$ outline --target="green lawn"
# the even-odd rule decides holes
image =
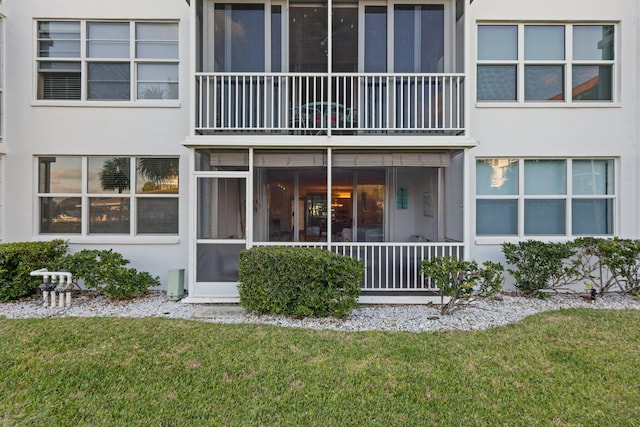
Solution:
[[[127,426],[286,425],[290,426],[377,425],[640,425],[640,312],[573,309],[535,315],[518,324],[477,332],[400,333],[312,331],[260,325],[228,325],[165,319],[67,318],[14,320],[0,319],[0,426]]]

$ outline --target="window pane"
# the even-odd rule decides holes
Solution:
[[[574,199],[572,202],[572,233],[575,235],[609,235],[613,234],[613,200],[609,199]]]
[[[97,198],[89,198],[89,234],[110,234],[114,233],[121,234],[130,234],[130,202],[129,198],[114,197],[108,198],[101,197]]]
[[[561,60],[565,59],[565,26],[526,26],[524,35],[525,39],[525,51],[524,60]]]
[[[524,173],[525,195],[562,195],[566,194],[566,164],[565,160],[525,160],[524,168]]]
[[[386,72],[387,68],[387,10],[386,6],[366,6],[365,9],[365,72]]]
[[[94,194],[101,193],[128,194],[130,191],[130,158],[120,157],[109,158],[99,157],[88,158],[88,192]]]
[[[443,62],[444,52],[444,8],[440,5],[396,5],[394,9],[394,72],[442,72],[444,66]]]
[[[65,234],[70,233],[77,234],[81,232],[81,197],[45,197],[40,199],[40,233],[47,234],[53,233]]]
[[[264,6],[260,4],[215,4],[215,71],[263,71],[265,59],[265,37]]]
[[[246,235],[246,189],[245,180],[240,178],[200,178],[197,183],[197,198],[198,202],[197,211],[198,218],[197,225],[197,239],[244,239]]]
[[[612,195],[614,192],[614,161],[610,159],[606,160],[573,160],[572,167],[572,182],[574,195]]]
[[[178,99],[179,95],[178,90],[178,64],[138,64],[138,78],[137,95],[138,99]]]
[[[271,9],[272,13],[271,18],[271,71],[276,72],[282,72],[282,17],[281,6],[276,6],[272,5]]]
[[[130,58],[130,53],[129,41],[130,37],[129,30],[130,24],[127,22],[87,22],[87,56],[94,58]]]
[[[178,40],[178,23],[136,23],[136,40],[153,40],[176,41]]]
[[[327,72],[327,38],[328,34],[327,23],[327,10],[326,3],[322,7],[312,6],[308,6],[303,3],[298,4],[292,3],[289,9],[289,59],[290,71],[295,72]]]
[[[82,160],[78,157],[39,157],[39,193],[80,193],[82,190]]]
[[[353,7],[334,7],[332,14],[332,70],[335,72],[358,72],[358,9],[354,3]]]
[[[530,101],[560,101],[564,100],[564,67],[560,65],[527,65],[525,68],[525,100]]]
[[[88,99],[130,100],[130,63],[88,63]]]
[[[142,42],[138,41],[136,44],[136,57],[139,58],[162,59],[178,59],[178,42]]]
[[[165,59],[178,59],[178,23],[136,23],[136,58]]]
[[[178,198],[137,198],[137,234],[178,234]]]
[[[154,194],[177,194],[179,186],[179,160],[176,158],[138,158],[136,169],[137,170],[136,189],[137,193]]]
[[[517,26],[513,25],[482,25],[478,27],[478,60],[517,60]]]
[[[478,101],[515,101],[517,92],[516,87],[516,73],[517,67],[514,65],[479,65],[477,71],[478,72],[477,79],[478,90],[477,97]]]
[[[578,101],[603,100],[608,101],[612,100],[612,65],[573,65],[572,72],[573,85],[572,92],[573,100]]]
[[[165,83],[138,83],[138,88],[137,99],[178,99],[179,95],[179,89],[178,82],[167,82]]]
[[[300,200],[296,207],[295,198],[295,179],[296,171],[289,169],[267,169],[259,168],[260,173],[264,178],[264,183],[260,189],[264,196],[262,200],[265,206],[256,206],[258,211],[255,215],[254,235],[255,241],[295,241],[294,234],[296,226],[294,219],[300,217],[297,226],[300,231],[304,229],[303,215],[304,209],[304,202]],[[266,224],[262,217],[267,216]]]
[[[517,235],[518,204],[517,200],[505,200],[501,199],[497,200],[476,199],[476,235]]]
[[[76,58],[80,56],[80,22],[50,21],[52,22],[38,22],[38,55],[41,57],[71,57]]]
[[[481,195],[518,195],[518,172],[519,168],[517,159],[484,159],[476,161],[476,194]]]
[[[39,62],[38,65],[39,70],[38,75],[38,99],[50,99],[81,100],[81,81],[80,62]]]
[[[573,59],[578,60],[614,60],[614,25],[577,25],[573,27]]]
[[[530,199],[524,201],[524,231],[526,235],[562,235],[566,234],[566,223],[565,200],[544,200]]]

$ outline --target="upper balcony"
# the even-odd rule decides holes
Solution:
[[[448,0],[437,4],[430,0],[380,3],[347,0],[320,2],[271,0],[264,3],[200,0],[190,2],[196,19],[196,61],[193,134],[198,135],[238,134],[325,135],[465,135],[465,75],[461,73],[463,56],[455,52],[462,44],[464,27],[461,23],[462,1]]]
[[[210,134],[230,132],[260,132],[311,135],[386,133],[431,133],[443,135],[459,135],[464,133],[463,106],[463,92],[464,74],[364,74],[348,73],[330,74],[272,73],[196,73],[196,118],[195,129],[197,134]]]

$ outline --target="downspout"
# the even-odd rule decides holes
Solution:
[[[471,92],[469,89],[469,78],[471,66],[471,31],[470,6],[473,0],[470,0],[468,4],[464,2],[465,8],[462,18],[464,21],[464,37],[463,47],[465,51],[464,57],[463,71],[465,78],[465,106],[464,108],[465,130],[466,137],[470,137],[471,133],[470,119],[471,105]],[[471,174],[470,148],[465,148],[463,152],[463,169],[464,173],[463,186],[463,244],[464,250],[463,259],[467,260],[471,258],[470,254],[471,236],[470,230],[471,226],[471,206],[475,204],[471,201],[470,186]]]

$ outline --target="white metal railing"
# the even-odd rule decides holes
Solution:
[[[364,261],[365,271],[362,287],[362,291],[431,291],[437,289],[430,279],[420,273],[422,261],[442,256],[462,259],[464,255],[464,247],[463,243],[434,242],[338,242],[329,244],[325,242],[260,242],[254,246],[289,246],[329,248],[333,252]]]
[[[464,74],[422,74],[316,73],[196,73],[196,116],[195,129],[198,133],[251,131],[311,134],[385,132],[440,132],[459,133],[464,132]]]

